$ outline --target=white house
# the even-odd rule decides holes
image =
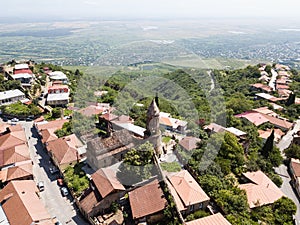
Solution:
[[[18,101],[24,100],[25,98],[25,94],[21,91],[17,89],[13,90],[10,90],[2,92],[0,92],[0,105],[6,105],[14,103]]]

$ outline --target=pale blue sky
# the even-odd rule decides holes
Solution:
[[[287,18],[300,18],[299,12],[300,4],[300,0],[234,0],[10,0],[1,2],[1,13],[0,17],[51,17],[52,19],[56,17],[63,18],[71,17],[72,18],[93,17],[110,18],[114,17],[149,18],[171,17],[175,18],[192,17],[249,17],[262,18],[266,17]]]

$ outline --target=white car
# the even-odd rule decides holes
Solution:
[[[11,122],[18,122],[20,120],[16,118],[13,118],[12,120],[11,118]]]
[[[37,185],[37,186],[39,190],[40,191],[44,191],[44,182],[43,181],[39,181]]]

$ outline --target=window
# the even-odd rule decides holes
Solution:
[[[203,207],[203,203],[200,203],[199,205],[199,209],[202,209]]]
[[[190,205],[190,211],[193,211],[194,209],[194,205]]]

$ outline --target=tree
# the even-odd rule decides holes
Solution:
[[[59,107],[57,108],[53,108],[52,113],[52,118],[60,118],[62,114],[61,110],[62,111],[63,110]]]
[[[267,158],[269,157],[273,149],[274,145],[274,129],[273,129],[270,135],[267,139],[264,146],[263,147],[261,152],[264,157]]]
[[[292,92],[291,92],[285,104],[287,106],[291,106],[289,105],[295,104],[296,95]]]
[[[144,142],[146,143],[140,145],[137,149],[134,148],[130,150],[130,151],[126,153],[123,163],[119,166],[119,169],[117,173],[117,176],[121,182],[125,185],[130,186],[145,179],[149,179],[152,175],[157,174],[156,166],[153,164],[154,149],[151,143],[147,142]]]
[[[275,146],[274,145],[274,131],[273,129],[270,135],[267,139],[266,142],[261,151],[261,155],[272,164],[273,167],[279,166],[281,163],[283,159],[281,155],[281,153],[279,149]]]
[[[288,147],[288,148],[284,150],[284,152],[287,158],[291,158],[300,159],[300,145],[292,144]]]
[[[288,224],[292,224],[293,219],[293,215],[295,215],[297,208],[294,202],[290,199],[286,197],[282,197],[282,198],[278,200],[275,202],[274,203],[272,207],[274,214],[275,220],[275,224],[279,224],[281,225]]]

